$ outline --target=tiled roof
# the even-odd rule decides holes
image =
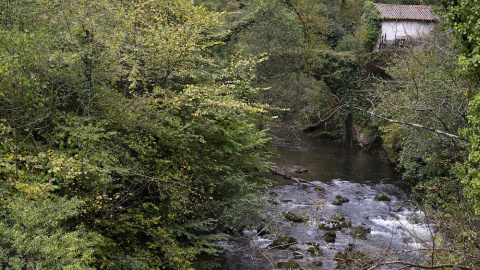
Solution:
[[[430,6],[422,5],[404,5],[382,4],[374,4],[380,12],[380,18],[384,20],[407,20],[430,21],[437,21],[440,19],[436,15],[432,13]]]

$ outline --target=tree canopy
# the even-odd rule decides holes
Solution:
[[[1,134],[0,163],[1,265],[10,269],[193,269],[192,261],[200,254],[216,254],[219,250],[213,241],[225,230],[233,231],[247,223],[252,212],[246,204],[253,205],[260,200],[255,196],[268,183],[257,173],[269,167],[266,133],[258,129],[258,121],[268,108],[252,99],[260,90],[253,86],[255,66],[265,59],[261,57],[231,56],[220,59],[212,57],[212,51],[220,44],[225,32],[222,28],[222,13],[211,11],[185,0],[163,1],[142,0],[134,1],[46,1],[9,0],[1,2],[0,33],[0,126]]]

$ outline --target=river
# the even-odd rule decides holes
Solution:
[[[309,181],[300,185],[279,176],[267,176],[276,183],[268,194],[271,205],[265,209],[271,218],[265,229],[266,234],[262,234],[262,229],[245,231],[246,236],[242,238],[233,238],[222,243],[225,248],[222,270],[259,270],[274,269],[276,264],[280,262],[294,261],[304,269],[334,269],[340,265],[342,260],[334,261],[336,253],[352,254],[369,263],[362,266],[351,264],[348,269],[367,268],[382,258],[389,260],[397,259],[412,260],[418,253],[401,253],[394,258],[392,254],[409,249],[414,249],[428,242],[431,234],[428,226],[415,222],[421,213],[413,210],[409,203],[405,186],[393,168],[383,162],[377,155],[365,152],[358,148],[345,146],[340,142],[317,139],[308,134],[286,131],[273,131],[273,143],[279,154],[277,169],[283,173]],[[285,249],[272,248],[273,241],[283,236],[294,237],[297,242]],[[286,211],[309,220],[302,222],[293,222],[283,217]],[[332,230],[321,228],[321,224],[327,225],[345,223],[339,228]],[[360,234],[351,228],[359,226],[368,230]],[[332,204],[341,197],[349,200],[339,205]],[[386,195],[390,201],[380,201],[378,195]],[[375,268],[378,269],[398,269],[393,265]],[[325,235],[335,233],[334,242]],[[336,218],[346,219],[336,223],[331,221]]]

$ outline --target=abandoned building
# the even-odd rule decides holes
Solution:
[[[404,5],[382,4],[374,4],[379,11],[382,24],[381,28],[382,34],[376,46],[377,49],[389,46],[402,44],[406,41],[413,40],[428,35],[438,21],[440,20],[432,11],[430,6],[422,5]]]

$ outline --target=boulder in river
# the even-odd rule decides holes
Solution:
[[[366,228],[361,226],[356,226],[351,228],[351,234],[353,238],[362,240],[366,240],[366,235],[371,232],[371,230],[370,228]]]
[[[269,246],[269,247],[274,248],[285,249],[289,247],[289,246],[297,243],[297,241],[295,238],[291,237],[280,237],[273,241]]]
[[[341,196],[342,195],[337,195],[336,197],[337,201],[342,202],[340,203],[344,203],[349,202],[349,199],[346,198]]]
[[[294,172],[298,174],[304,174],[309,173],[309,170],[305,169],[295,169],[295,171]]]
[[[311,256],[316,257],[323,255],[323,249],[320,248],[318,244],[315,243],[307,249],[307,251]]]
[[[352,226],[352,225],[351,221],[345,221],[341,223],[341,228],[351,228]]]
[[[315,186],[314,190],[317,191],[323,191],[326,189],[324,187],[320,186]]]
[[[336,233],[331,231],[327,232],[325,232],[324,240],[329,243],[331,243],[335,242],[336,238]]]
[[[343,215],[342,217],[342,215],[338,213],[332,216],[332,220],[340,221],[344,221],[345,219]]]
[[[308,218],[297,215],[290,212],[284,212],[283,215],[286,220],[294,222],[304,222],[308,221]]]
[[[333,220],[333,221],[322,222],[319,224],[319,228],[322,230],[340,230],[341,228],[341,223],[338,221]]]

